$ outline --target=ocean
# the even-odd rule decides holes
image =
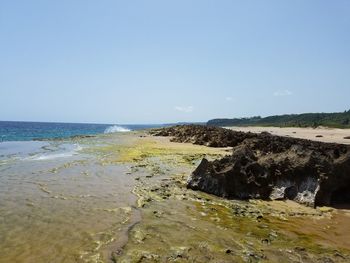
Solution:
[[[162,125],[125,125],[103,124],[68,123],[25,122],[0,121],[0,165],[15,160],[40,160],[63,159],[72,157],[79,153],[82,147],[79,143],[69,141],[73,136],[96,135],[102,134],[123,133],[135,130],[141,130],[150,128],[161,127]]]
[[[117,159],[119,149],[129,146],[138,135],[126,132],[162,126],[160,125],[130,125],[18,122],[2,122],[0,124],[0,245],[0,262],[42,263],[49,262],[101,262],[102,257],[107,260],[111,253],[109,246],[121,246],[127,238],[127,229],[139,219],[138,211],[134,208],[137,197],[132,193],[135,183],[134,177],[129,174],[131,169],[127,164],[109,163],[105,161],[112,152]],[[71,137],[78,135],[97,135],[93,138],[85,137]],[[105,147],[117,149],[106,155]]]
[[[106,133],[123,132],[134,130],[139,130],[158,127],[163,125],[142,125],[144,124],[136,125],[125,125],[103,124],[68,123],[59,123],[37,122],[27,122],[5,121],[0,121],[0,142],[9,141],[25,141],[40,140],[60,138],[67,138],[79,135],[94,135]]]

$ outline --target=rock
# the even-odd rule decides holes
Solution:
[[[281,199],[289,199],[310,206],[327,206],[339,203],[350,203],[350,146],[338,144],[325,143],[288,137],[275,136],[266,132],[259,134],[237,132],[221,128],[192,125],[165,128],[153,134],[165,136],[173,136],[172,140],[179,142],[189,142],[216,147],[233,147],[231,155],[211,162],[204,158],[188,179],[187,187],[194,190],[199,190],[222,197],[233,199],[262,199],[266,200]]]
[[[262,217],[264,216],[260,215],[256,217],[257,221],[259,221],[259,222],[264,218]]]
[[[271,242],[269,239],[265,238],[266,239],[262,239],[261,242],[261,243],[265,245],[269,245]]]
[[[335,251],[334,256],[337,257],[344,259],[345,259],[344,255],[342,255],[339,251]]]
[[[323,135],[317,135],[314,137],[319,138],[323,137]]]
[[[345,136],[344,139],[350,139],[350,136]]]
[[[302,247],[298,247],[300,246],[296,247],[295,246],[294,250],[299,252],[303,252],[306,251],[306,248]]]
[[[247,138],[251,138],[257,136],[252,133],[247,133],[235,131],[217,127],[212,127],[200,125],[177,125],[179,126],[165,127],[167,128],[157,129],[151,130],[151,134],[155,136],[169,136],[173,137],[170,141],[177,142],[184,142],[196,144],[201,145],[205,145],[211,147],[224,147],[235,146],[237,145]]]

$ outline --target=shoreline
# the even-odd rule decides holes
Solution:
[[[138,196],[137,204],[142,214],[142,220],[130,229],[128,241],[120,253],[113,258],[113,262],[177,262],[216,262],[215,260],[222,262],[278,261],[293,262],[302,256],[307,262],[324,262],[328,259],[344,262],[349,261],[350,245],[346,238],[350,232],[346,226],[350,219],[349,211],[332,208],[320,207],[316,209],[304,206],[292,201],[230,200],[222,198],[199,191],[194,191],[186,187],[187,178],[201,159],[201,155],[194,155],[190,158],[185,158],[195,149],[202,149],[206,151],[216,150],[213,148],[185,143],[170,142],[170,138],[145,135],[129,149],[123,159],[131,162],[137,171],[142,171],[147,175],[137,178],[138,183],[133,192]],[[133,148],[137,149],[136,159]],[[188,160],[187,164],[182,161]]]
[[[345,139],[344,137],[350,136],[350,129],[342,129],[321,127],[319,128],[308,128],[286,127],[269,127],[247,126],[245,127],[233,126],[224,127],[224,128],[236,131],[249,132],[255,133],[268,132],[274,135],[288,137],[304,139],[328,143],[350,144],[350,139]]]
[[[30,178],[37,181],[38,198],[32,197],[24,207],[30,210],[30,215],[37,215],[41,206],[41,200],[46,200],[47,210],[53,205],[62,205],[63,219],[57,215],[51,218],[63,220],[71,212],[79,212],[82,207],[92,212],[89,216],[73,217],[88,221],[84,225],[77,223],[81,228],[83,236],[97,223],[91,220],[103,220],[100,227],[91,233],[88,240],[79,240],[79,250],[68,249],[64,241],[61,245],[70,261],[77,253],[81,262],[245,262],[272,261],[296,262],[301,256],[308,262],[324,262],[320,259],[329,258],[338,262],[348,262],[350,258],[350,244],[347,239],[350,234],[347,224],[350,220],[350,211],[323,207],[315,209],[290,201],[230,200],[187,188],[187,179],[204,157],[213,160],[230,154],[231,147],[221,148],[210,147],[189,143],[171,142],[171,137],[151,136],[147,130],[96,136],[92,138],[81,138],[70,141],[84,146],[77,156],[79,161],[72,163],[72,158],[51,160],[55,168],[48,167]],[[55,224],[47,228],[53,231],[49,241],[61,233],[62,229],[54,230]],[[18,262],[45,262],[32,259],[35,253]],[[57,188],[57,181],[63,179],[70,184]],[[38,256],[46,250],[42,243],[36,252]],[[35,244],[34,240],[28,239],[27,244]],[[6,259],[14,259],[12,254]],[[29,174],[19,167],[24,174]],[[72,201],[77,206],[70,206]],[[36,161],[35,165],[44,163]],[[43,176],[38,180],[37,175]]]

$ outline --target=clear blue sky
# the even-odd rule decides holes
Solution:
[[[0,120],[51,121],[112,123],[155,123],[181,121],[204,121],[216,117],[235,117],[289,113],[342,111],[350,108],[350,0],[306,0],[272,1],[197,0],[91,1],[85,0],[35,1],[0,0]]]

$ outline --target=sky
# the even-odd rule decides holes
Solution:
[[[68,0],[52,1],[0,0],[0,120],[108,123],[159,123],[185,121],[206,121],[213,118],[228,118],[310,112],[332,112],[350,110],[350,1],[346,0],[263,0],[167,0],[122,1],[118,0]]]

